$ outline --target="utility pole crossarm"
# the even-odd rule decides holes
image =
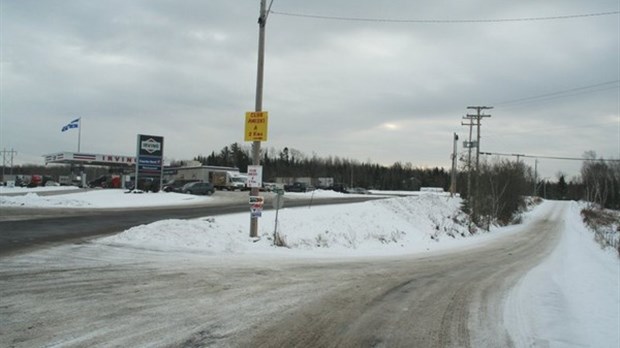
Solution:
[[[468,106],[467,109],[484,110],[489,110],[495,108],[491,106]]]

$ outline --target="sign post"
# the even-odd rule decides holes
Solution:
[[[274,245],[279,246],[283,246],[283,243],[284,244],[282,240],[279,236],[277,231],[278,225],[278,217],[279,209],[283,208],[284,202],[284,190],[280,189],[279,189],[274,192],[276,192],[276,196],[273,202],[273,206],[276,211],[275,218],[274,227],[274,231],[273,235]]]

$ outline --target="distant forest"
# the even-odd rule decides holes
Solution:
[[[281,150],[269,148],[262,152],[263,177],[265,182],[274,181],[278,177],[332,177],[336,183],[352,187],[360,187],[385,190],[416,190],[422,187],[441,187],[448,191],[450,183],[450,173],[442,168],[418,168],[409,163],[396,162],[390,166],[386,166],[333,156],[322,158],[315,155],[309,156],[297,150],[286,147]],[[248,165],[252,163],[250,147],[240,146],[237,142],[223,148],[218,152],[213,152],[207,156],[197,156],[193,159],[205,165],[226,166],[238,167],[242,172],[246,172]]]
[[[442,167],[426,168],[415,167],[410,163],[397,162],[387,166],[334,156],[322,158],[314,154],[309,156],[298,150],[286,147],[280,150],[271,148],[262,150],[262,160],[264,181],[274,181],[278,177],[333,177],[335,182],[347,186],[383,190],[417,190],[421,187],[440,187],[448,192],[450,183],[450,172]],[[504,195],[511,191],[513,200],[517,201],[524,196],[534,195],[549,199],[570,200],[585,200],[598,203],[607,208],[620,209],[620,162],[606,162],[602,159],[597,159],[595,152],[589,151],[585,153],[580,177],[567,181],[564,173],[558,173],[556,181],[542,180],[535,181],[533,169],[519,161],[500,160],[482,161],[479,176],[479,202],[489,202],[490,197],[500,192]],[[207,165],[238,167],[244,173],[251,162],[250,148],[234,143],[206,156],[195,156],[195,160]],[[457,191],[463,198],[470,198],[467,189],[467,165],[461,160],[457,174]],[[476,189],[476,181],[474,177],[472,188]],[[489,189],[499,191],[494,193],[485,191]]]

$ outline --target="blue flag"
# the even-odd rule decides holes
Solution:
[[[64,132],[70,129],[74,128],[78,128],[79,126],[80,118],[79,118],[70,122],[70,123],[63,127],[61,131]]]

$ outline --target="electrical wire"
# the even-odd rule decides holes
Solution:
[[[538,17],[509,18],[489,19],[403,19],[381,18],[359,17],[333,16],[311,14],[277,11],[271,10],[270,12],[277,15],[313,19],[344,21],[369,22],[396,23],[412,23],[435,24],[451,24],[474,23],[496,23],[515,22],[538,21],[563,20],[571,19],[595,17],[614,15],[620,14],[620,11],[613,11],[593,13],[567,15]]]
[[[535,128],[531,128],[519,130],[512,130],[510,131],[502,130],[501,134],[487,134],[486,137],[501,139],[511,136],[521,136],[524,134],[530,134],[560,132],[568,130],[576,129],[593,128],[609,128],[610,125],[615,125],[619,123],[615,119],[614,121],[610,121],[577,125],[571,126]]]
[[[506,156],[530,158],[546,159],[567,160],[590,161],[618,162],[620,162],[620,159],[606,159],[602,158],[598,159],[590,159],[574,157],[568,157],[546,156],[533,155],[521,154],[506,153],[488,152],[480,152],[481,155],[502,156]]]
[[[505,106],[511,107],[511,105],[518,104],[535,102],[544,101],[552,99],[572,96],[606,90],[620,88],[620,80],[614,80],[586,86],[585,86],[564,90],[533,96],[527,97],[504,101],[492,104],[497,107],[505,108]],[[593,88],[607,86],[613,84],[618,84],[615,86],[594,89]]]

